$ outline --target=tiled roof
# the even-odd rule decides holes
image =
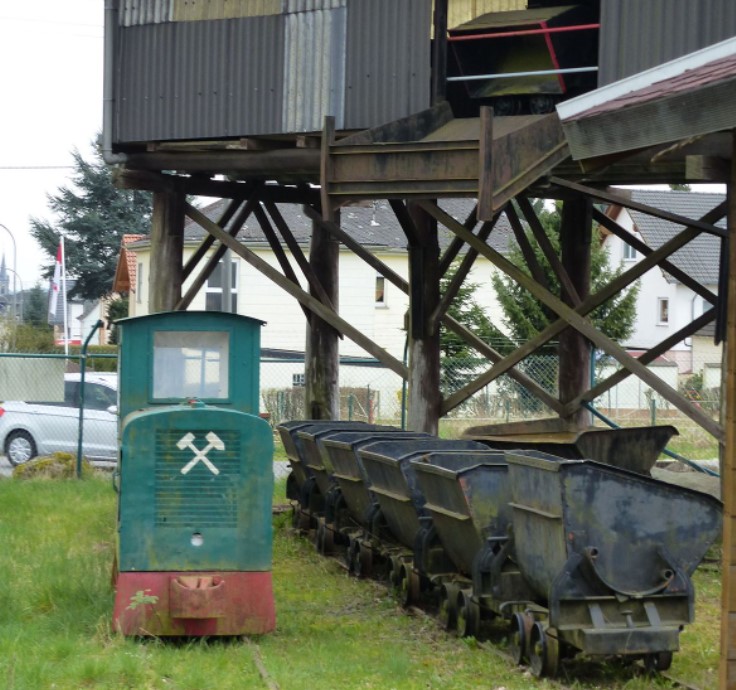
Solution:
[[[703,285],[716,285],[718,280],[721,240],[716,236],[703,233],[669,257],[671,262]],[[699,219],[726,198],[724,194],[707,194],[682,191],[632,190],[632,200],[693,219]],[[651,216],[641,212],[629,209],[628,212],[632,218],[645,243],[653,249],[657,249],[681,231],[683,227],[674,223]],[[665,276],[669,282],[678,282],[665,272]],[[725,219],[716,224],[720,227],[725,227]]]
[[[400,250],[406,249],[407,241],[387,201],[377,201],[365,206],[351,206],[341,209],[341,228],[362,245],[367,247]],[[312,221],[302,211],[300,206],[292,204],[277,204],[279,210],[298,243],[308,247],[312,232]],[[490,235],[489,244],[502,254],[508,254],[513,233],[506,219],[503,215]],[[251,216],[238,235],[238,239],[248,246],[261,245],[269,246],[257,221]],[[447,199],[440,202],[441,207],[460,222],[464,222],[474,206],[476,201],[469,199]],[[221,217],[227,206],[227,200],[220,200],[200,210],[209,218],[215,221]],[[199,225],[187,218],[184,230],[185,240],[199,240],[207,234]],[[440,225],[439,238],[441,248],[447,247],[455,236]]]
[[[122,238],[121,249],[114,279],[113,288],[114,292],[135,292],[136,284],[137,263],[135,252],[128,249],[128,246],[138,241],[147,239],[147,236],[142,234],[124,234]]]

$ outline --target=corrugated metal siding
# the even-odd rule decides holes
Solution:
[[[279,46],[283,45],[282,19],[274,16],[215,22],[188,22],[132,27],[121,32],[122,56],[119,85],[116,96],[117,114],[116,141],[141,141],[224,137],[277,132],[281,131],[281,111],[283,60]],[[252,60],[253,54],[270,56],[268,60]]]
[[[167,22],[172,20],[172,0],[121,0],[119,11],[119,23],[123,26],[131,26]]]
[[[527,0],[449,0],[448,9],[448,27],[453,28],[471,20],[481,15],[492,12],[499,12],[526,9],[527,4]]]
[[[324,115],[335,115],[337,128],[352,129],[372,127],[421,111],[429,106],[431,0],[284,0],[292,11],[287,14],[224,20],[155,23],[119,28],[115,70],[115,119],[113,136],[115,143],[186,139],[207,139],[322,130]]]
[[[345,127],[349,129],[374,127],[428,108],[430,101],[430,54],[431,0],[350,0],[348,8],[347,59],[345,108]]]
[[[334,115],[338,129],[344,125],[345,38],[347,10],[342,7],[337,9],[302,12],[287,15],[284,51],[284,97],[283,130],[289,132],[306,132],[322,130],[324,115]]]
[[[283,17],[272,17],[234,21],[229,59],[231,79],[229,108],[232,113],[227,136],[238,136],[250,134],[272,133],[280,131],[283,114],[284,34]],[[268,59],[259,58],[253,56],[267,56]],[[206,136],[218,137],[217,133]]]
[[[265,16],[281,14],[284,0],[173,0],[174,8],[173,17],[175,21],[193,21],[253,17]]]
[[[600,52],[599,59],[599,86],[610,83],[736,35],[736,2],[732,0],[677,0],[603,0],[601,10]]]
[[[333,9],[346,6],[346,0],[283,0],[283,9],[284,13],[291,13]]]

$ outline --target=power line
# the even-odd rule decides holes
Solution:
[[[75,167],[71,165],[56,166],[40,165],[38,166],[0,166],[0,170],[53,170],[68,169],[72,169]]]

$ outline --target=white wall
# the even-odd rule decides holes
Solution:
[[[376,271],[349,250],[341,250],[339,260],[340,283],[338,312],[340,316],[397,358],[402,360],[405,341],[404,320],[409,304],[408,296],[387,280],[384,281],[385,299],[383,304],[375,303]],[[238,272],[238,312],[265,321],[261,337],[262,347],[298,351],[304,351],[306,334],[306,318],[297,301],[254,268],[237,256],[233,260]],[[500,308],[496,302],[490,280],[494,267],[486,260],[479,257],[468,280],[481,284],[475,295],[476,301],[487,308],[495,322],[500,325]],[[150,274],[150,251],[146,248],[137,250],[137,263],[143,289],[140,295],[131,295],[129,314],[138,316],[148,314],[148,286]],[[375,253],[378,258],[404,279],[408,279],[407,252],[396,250]],[[368,354],[346,336],[339,345],[341,355],[364,357]],[[270,250],[256,249],[255,254],[282,272],[275,257]],[[202,288],[191,304],[190,310],[205,310],[205,289]],[[186,247],[184,253],[184,262],[192,253],[194,248]],[[187,291],[193,280],[192,276],[183,285],[183,294]],[[300,275],[296,262],[292,259],[296,274]],[[306,281],[302,278],[301,287],[306,290]]]

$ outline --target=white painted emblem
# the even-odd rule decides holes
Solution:
[[[209,444],[200,450],[192,443],[195,439],[195,435],[191,433],[185,434],[177,443],[177,447],[181,450],[188,448],[196,455],[181,469],[181,474],[186,475],[198,462],[202,461],[214,475],[219,475],[219,470],[208,458],[206,454],[214,449],[222,451],[225,450],[225,445],[217,435],[213,432],[209,432],[205,437]]]

